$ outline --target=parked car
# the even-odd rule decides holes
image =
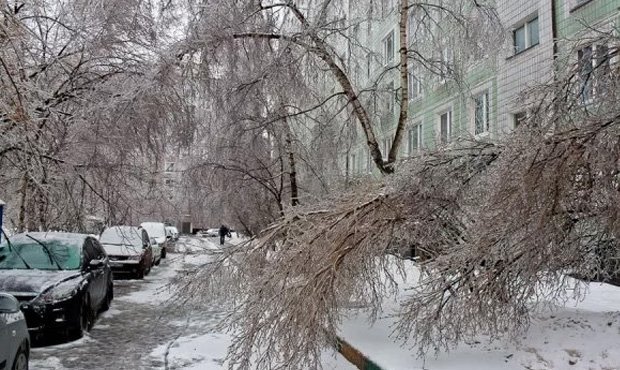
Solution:
[[[11,295],[4,293],[0,293],[0,369],[24,370],[28,369],[28,365],[30,348],[30,338],[28,332],[27,325],[23,314],[20,310],[18,300]]]
[[[218,237],[219,235],[219,228],[213,228],[206,230],[206,231],[203,235],[203,236],[208,237]]]
[[[93,326],[97,313],[108,309],[113,298],[112,274],[105,251],[99,242],[91,235],[64,233],[26,233],[15,235],[8,240],[4,238],[0,246],[0,291],[11,292],[19,301],[31,336],[35,339],[41,334],[61,332],[76,337],[80,337]]]
[[[143,222],[141,225],[147,232],[151,239],[154,239],[153,250],[155,257],[155,265],[159,265],[160,259],[166,258],[168,242],[172,238],[166,234],[166,228],[164,223],[158,222]]]
[[[179,233],[177,228],[173,226],[166,226],[166,230],[169,231],[172,236],[172,240],[174,241],[178,241],[179,237]]]
[[[166,226],[165,231],[166,229],[166,234],[167,242],[166,251],[169,252],[174,252],[176,247],[176,240],[174,235],[174,231],[170,227]]]
[[[141,279],[150,272],[153,262],[153,252],[149,236],[146,230],[140,227],[128,226],[115,226],[104,229],[99,240],[103,246],[110,260],[110,266],[113,272],[114,276],[120,276],[128,274]]]

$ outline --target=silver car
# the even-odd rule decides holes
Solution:
[[[28,363],[30,347],[30,340],[24,316],[20,310],[18,301],[11,295],[4,293],[0,293],[0,370],[21,370],[28,369]]]

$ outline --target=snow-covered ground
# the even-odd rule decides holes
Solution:
[[[393,328],[393,314],[398,304],[388,305],[378,321],[372,326],[365,315],[358,315],[353,312],[343,324],[341,333],[344,339],[386,370],[508,370],[579,369],[620,370],[620,288],[606,284],[592,283],[589,287],[590,292],[582,302],[570,301],[563,307],[548,308],[537,313],[528,331],[516,341],[508,339],[491,342],[483,336],[469,344],[462,344],[448,353],[442,353],[437,356],[431,354],[424,360],[417,357],[416,349],[402,346],[391,339]]]

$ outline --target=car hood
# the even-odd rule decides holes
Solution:
[[[135,246],[131,245],[117,245],[103,244],[104,249],[109,256],[138,256],[142,254],[144,250]]]
[[[49,271],[33,269],[31,270],[23,270],[11,269],[9,270],[0,270],[0,291],[12,292],[35,293],[41,293],[50,287],[67,280],[77,277],[81,275],[80,271],[74,270],[60,270]]]

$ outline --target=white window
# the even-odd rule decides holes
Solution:
[[[518,112],[513,114],[513,118],[514,128],[516,128],[523,124],[527,118],[527,113],[525,112]]]
[[[383,56],[384,64],[387,65],[392,62],[393,62],[394,58],[395,47],[394,44],[394,31],[392,30],[383,40]]]
[[[489,131],[489,93],[490,92],[486,91],[474,97],[474,131],[475,135],[479,135],[485,133]]]
[[[588,45],[578,50],[579,88],[579,95],[581,103],[588,103],[592,101],[595,96],[604,94],[608,83],[608,75],[611,70],[611,61],[612,57],[608,45]]]
[[[417,77],[415,68],[410,66],[408,73],[408,86],[409,98],[413,100],[421,96],[422,94],[422,87],[420,79]]]
[[[539,44],[539,26],[538,17],[536,17],[514,29],[513,34],[513,43],[515,54],[517,54],[529,48]]]
[[[452,112],[453,111],[449,110],[440,115],[439,127],[440,135],[439,139],[441,144],[445,144],[449,143],[451,139],[452,129]]]
[[[454,65],[453,60],[454,57],[452,49],[450,47],[446,47],[441,50],[440,57],[440,63],[441,61],[440,70],[440,75],[441,81],[443,84],[452,73]]]
[[[416,124],[409,128],[408,132],[407,149],[408,156],[412,156],[421,149],[422,145],[422,124]]]

